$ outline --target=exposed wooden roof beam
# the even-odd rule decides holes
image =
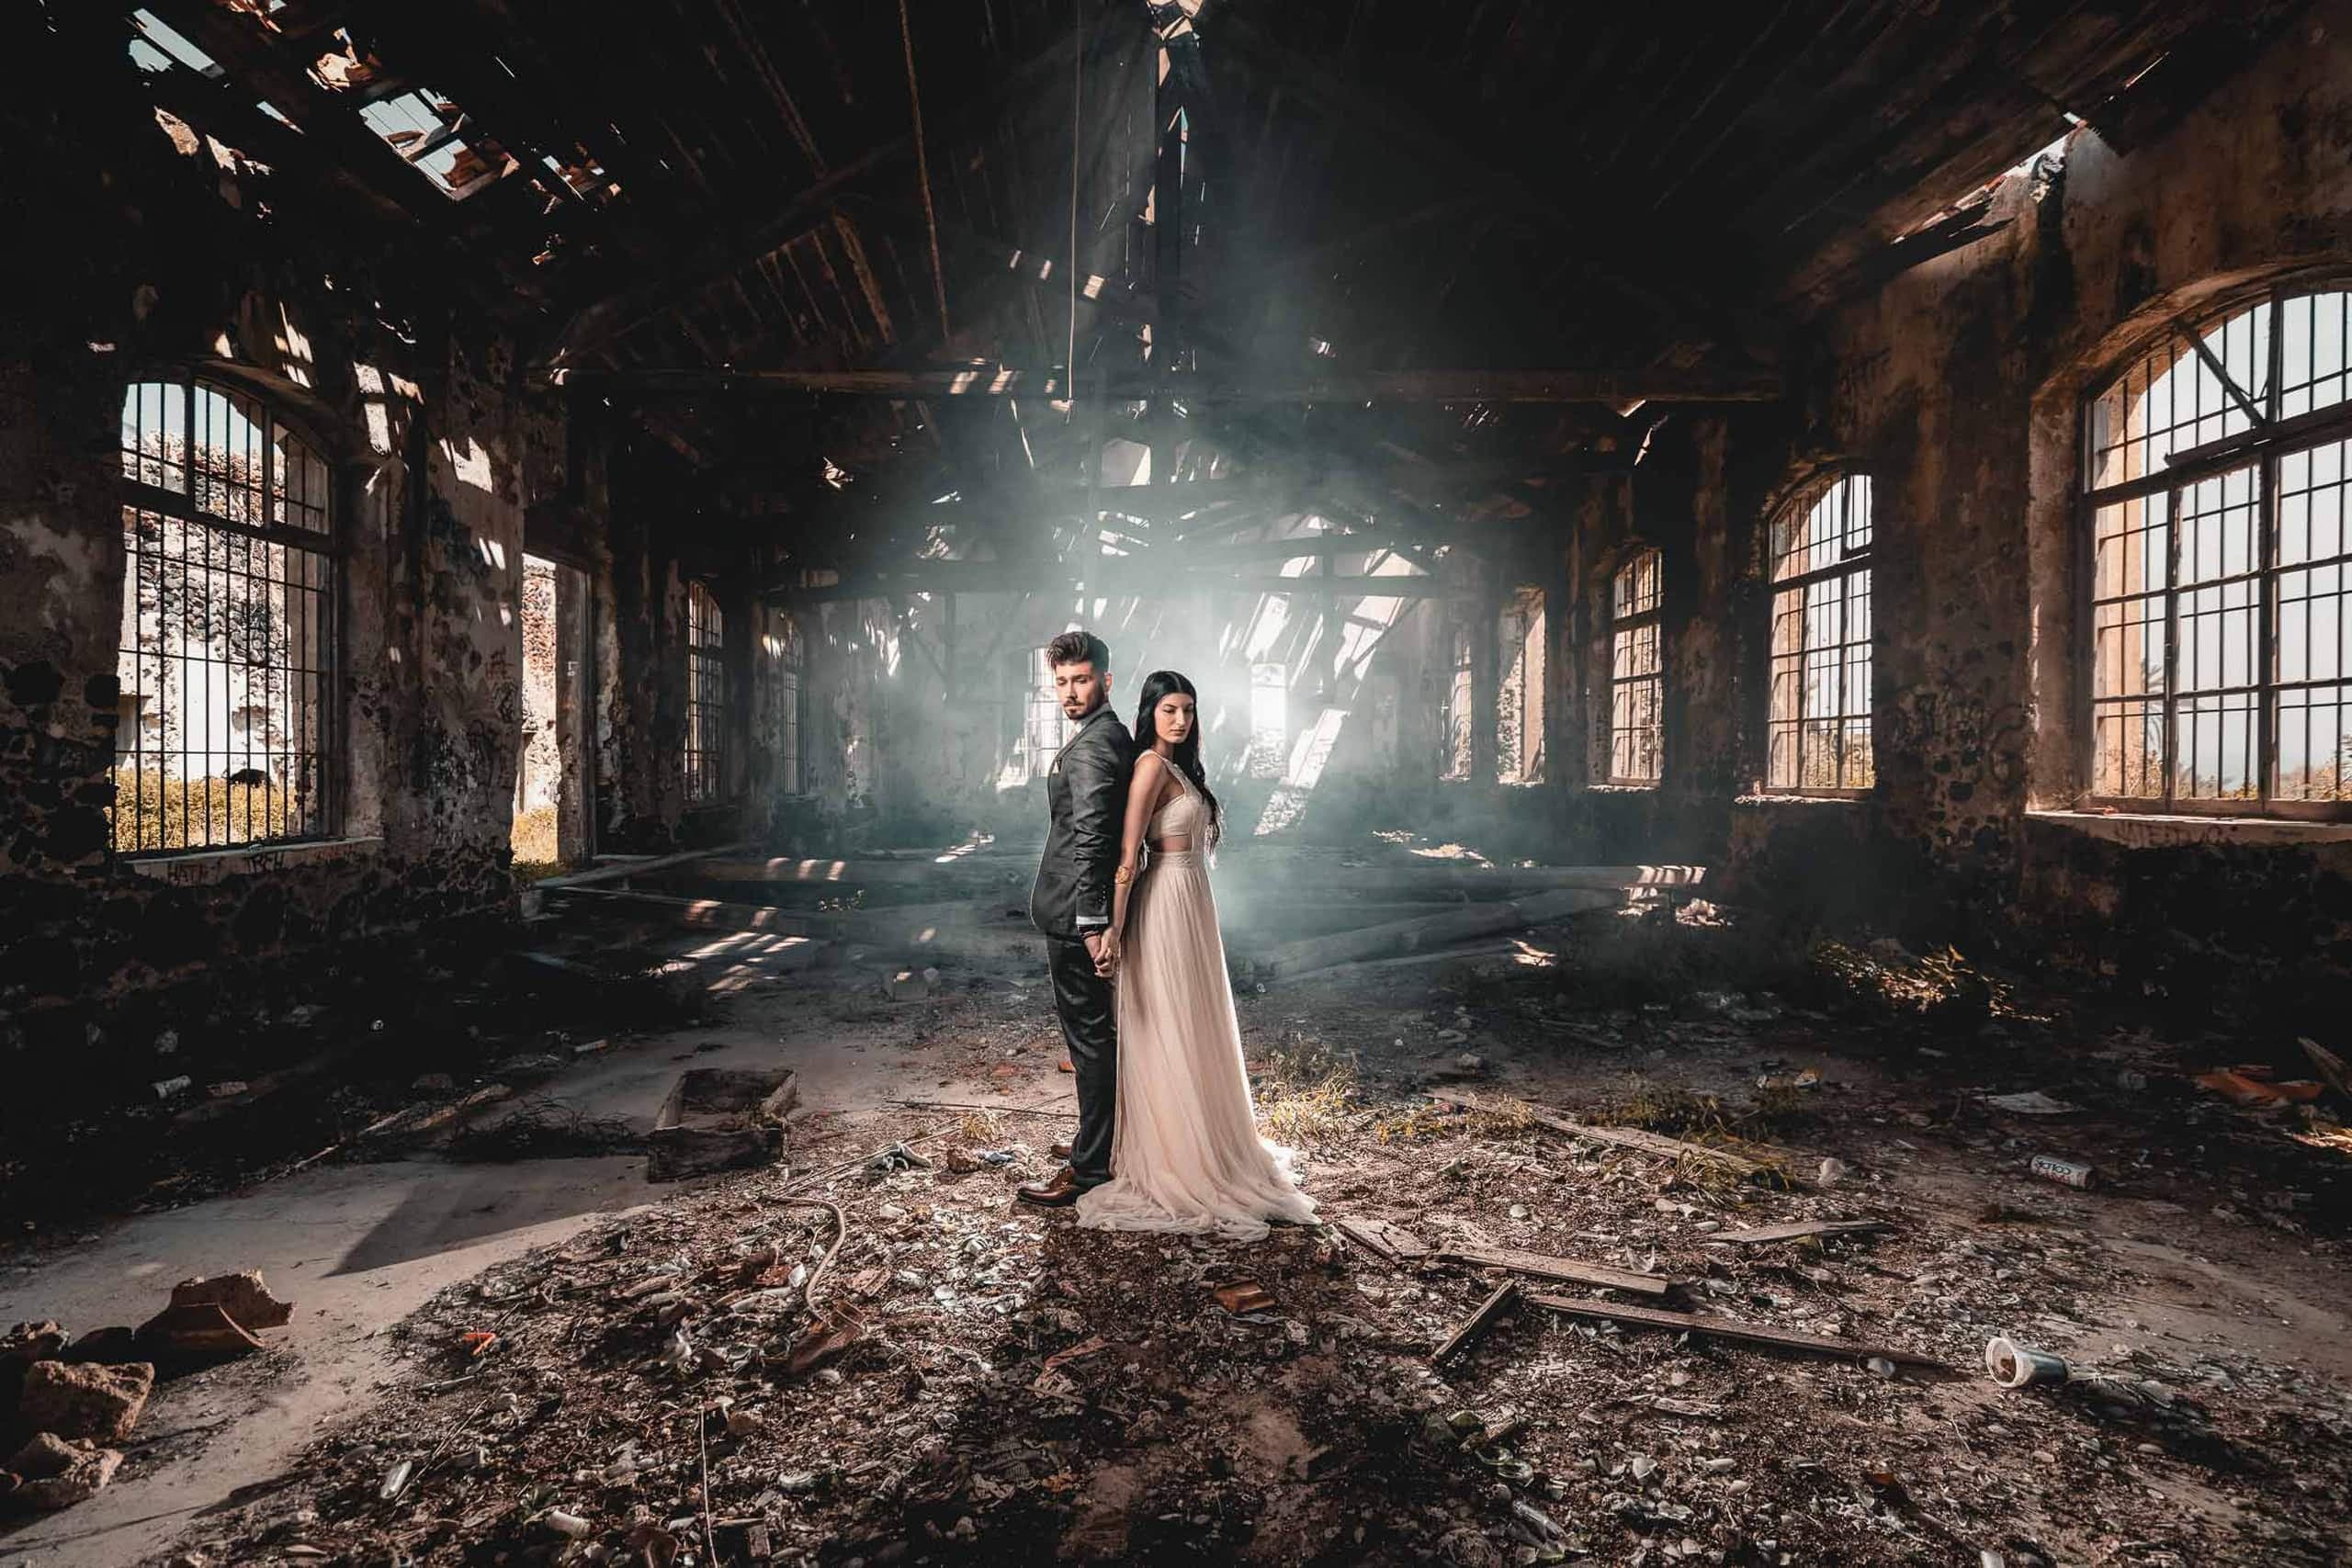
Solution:
[[[1080,397],[1120,401],[1170,397],[1186,402],[1340,403],[1395,402],[1616,403],[1627,401],[1713,403],[1774,401],[1785,395],[1781,375],[1770,367],[1700,366],[1620,369],[1398,370],[1287,377],[1274,374],[1240,378],[1132,376],[1085,384]],[[547,382],[643,399],[726,393],[798,392],[904,399],[1015,396],[1060,400],[1068,395],[1059,369],[981,366],[956,369],[741,369],[553,370],[543,373]]]
[[[913,152],[912,130],[831,167],[827,174],[787,199],[773,215],[744,234],[720,239],[678,266],[672,275],[595,301],[577,312],[559,341],[558,353],[575,355],[618,337],[678,299],[690,298],[782,247],[824,220],[835,197],[876,170]],[[942,115],[933,139],[944,147],[993,123],[1008,106],[1041,91],[1060,75],[1081,39],[1064,33],[1028,59],[998,73],[988,91]],[[1101,26],[1125,13],[1105,7]],[[1081,41],[1091,50],[1102,35],[1099,29]]]
[[[989,561],[923,560],[865,568],[820,586],[773,585],[768,597],[804,603],[889,598],[910,593],[1057,592],[1080,588],[1091,594],[1155,597],[1204,590],[1249,593],[1330,593],[1403,598],[1465,597],[1476,592],[1471,584],[1453,578],[1423,575],[1329,574],[1294,577],[1240,573],[1219,568],[1182,569],[1148,555],[1124,557],[1098,556],[1076,561]]]

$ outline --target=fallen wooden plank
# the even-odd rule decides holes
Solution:
[[[996,885],[1025,886],[1035,871],[1027,863],[1005,860],[980,861],[942,856],[928,859],[886,860],[862,856],[854,858],[709,859],[691,868],[690,875],[666,880],[724,884],[797,884],[854,888],[863,886],[938,886]]]
[[[1591,1125],[1532,1105],[1517,1106],[1487,1100],[1468,1091],[1430,1089],[1430,1098],[1470,1109],[1508,1115],[1519,1108],[1535,1123],[1588,1142],[1627,1148],[1670,1160],[1700,1160],[1712,1163],[1747,1179],[1765,1173],[1769,1168],[1736,1154],[1635,1129]]]
[[[1430,1255],[1430,1247],[1410,1233],[1386,1221],[1363,1216],[1342,1216],[1336,1222],[1342,1233],[1363,1245],[1391,1263],[1403,1264],[1417,1262]]]
[[[1434,1255],[1437,1261],[1501,1269],[1543,1279],[1625,1291],[1653,1296],[1663,1296],[1672,1281],[1664,1276],[1582,1262],[1575,1259],[1513,1249],[1468,1247],[1442,1248]]]
[[[1518,1281],[1507,1280],[1431,1354],[1432,1365],[1442,1365],[1482,1336],[1494,1321],[1519,1297]]]
[[[1750,1246],[1829,1235],[1864,1234],[1893,1229],[1889,1221],[1858,1220],[1801,1222],[1748,1229],[1719,1232],[1706,1240]]]
[[[1284,976],[1355,961],[1436,948],[1623,905],[1623,893],[1572,888],[1543,893],[1515,901],[1473,904],[1453,911],[1292,942],[1261,951],[1256,965],[1273,976]]]
[[[1372,866],[1286,863],[1277,856],[1251,857],[1235,855],[1229,879],[1238,888],[1259,883],[1272,891],[1293,891],[1303,883],[1327,894],[1383,895],[1398,899],[1426,898],[1448,893],[1483,901],[1498,901],[1563,889],[1623,890],[1640,888],[1695,889],[1704,883],[1705,867],[1658,865],[1487,867],[1430,859],[1417,859]]]
[[[1516,941],[1507,938],[1484,940],[1430,951],[1340,964],[1331,968],[1270,976],[1263,983],[1272,988],[1307,982],[1334,985],[1366,976],[1391,973],[1403,968],[1432,966],[1445,963],[1502,958],[1521,952]]]
[[[746,840],[702,849],[691,850],[653,857],[604,857],[605,863],[582,871],[557,874],[537,880],[530,886],[543,889],[574,888],[661,871],[706,858],[740,852],[752,846]]]
[[[2323,1081],[2340,1098],[2352,1100],[2352,1077],[2342,1056],[2307,1037],[2299,1037],[2299,1043]]]
[[[1898,1363],[1940,1368],[1947,1365],[1934,1358],[1898,1348],[1745,1324],[1733,1320],[1655,1308],[1616,1305],[1597,1300],[1529,1294],[1529,1303],[1570,1316],[1700,1335],[1730,1341],[1795,1351],[1866,1359],[1876,1356]]]
[[[715,899],[684,897],[639,891],[574,886],[554,889],[555,897],[566,900],[586,900],[593,906],[640,909],[650,915],[669,917],[683,926],[701,929],[766,931],[816,938],[837,936],[843,923],[836,917],[782,909],[774,906],[745,904]]]

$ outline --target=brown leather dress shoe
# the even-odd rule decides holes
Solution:
[[[1018,1201],[1042,1206],[1056,1207],[1071,1205],[1087,1188],[1077,1179],[1070,1167],[1064,1166],[1045,1182],[1025,1184],[1017,1189],[1016,1197]]]
[[[1071,1145],[1067,1139],[1051,1144],[1048,1153],[1051,1157],[1067,1160],[1071,1153]]]

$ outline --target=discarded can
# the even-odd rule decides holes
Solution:
[[[2093,1185],[2094,1170],[2088,1164],[2048,1155],[2037,1155],[2030,1160],[2030,1171],[2039,1178],[2079,1189],[2085,1189]]]
[[[2019,1388],[2033,1384],[2066,1382],[2071,1374],[2067,1361],[2055,1354],[2018,1344],[2005,1337],[1996,1337],[1988,1342],[1985,1352],[1987,1371],[1995,1382],[2005,1388]]]

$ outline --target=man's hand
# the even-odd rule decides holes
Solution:
[[[1106,933],[1091,932],[1085,937],[1085,944],[1099,976],[1109,977],[1115,968],[1118,959],[1118,943]]]

